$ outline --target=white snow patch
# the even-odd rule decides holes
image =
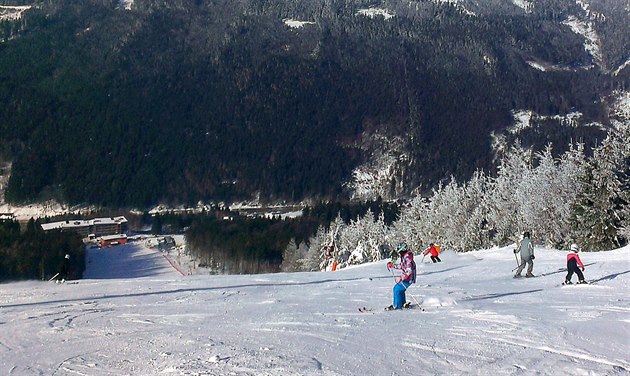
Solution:
[[[545,72],[556,71],[554,72],[563,71],[572,71],[574,72],[580,70],[587,70],[593,68],[593,65],[588,65],[577,67],[571,67],[562,65],[552,64],[545,62],[531,60],[527,60],[526,63],[535,69]]]
[[[380,8],[375,8],[369,7],[371,8],[361,9],[357,10],[357,14],[365,16],[372,18],[377,18],[375,17],[380,16],[387,20],[394,17],[396,15],[395,14],[386,9]]]
[[[573,32],[584,37],[585,40],[584,45],[585,50],[590,54],[600,67],[605,68],[603,62],[602,54],[599,37],[593,27],[592,23],[581,20],[574,16],[569,16],[569,18],[562,23],[570,27]]]
[[[521,8],[527,12],[527,13],[531,13],[532,12],[534,7],[534,3],[532,1],[522,0],[513,0],[514,5],[515,5]]]
[[[513,134],[517,134],[531,127],[531,123],[530,122],[533,116],[533,112],[529,110],[522,110],[513,112],[513,116],[515,120],[514,125],[507,130]]]
[[[283,22],[288,26],[292,28],[301,28],[305,26],[303,25],[313,25],[316,23],[312,21],[302,21],[290,19],[284,19]]]
[[[15,219],[22,222],[27,221],[31,218],[37,219],[38,218],[50,217],[69,214],[88,214],[96,210],[96,207],[87,207],[71,206],[51,200],[46,202],[30,204],[22,206],[16,206],[5,203],[0,204],[0,213],[12,213]]]
[[[10,6],[0,5],[0,21],[14,21],[19,19],[23,16],[24,12],[32,8],[33,7],[29,5],[25,6]]]
[[[176,207],[172,207],[167,205],[161,204],[157,205],[148,211],[149,215],[172,214],[192,214],[212,211],[215,208],[210,204],[199,201],[196,206],[192,207],[182,206]],[[135,214],[142,214],[141,209],[136,211],[131,211]]]
[[[117,6],[117,9],[124,10],[131,10],[134,4],[134,0],[119,0],[119,2]]]
[[[527,61],[527,64],[536,69],[542,71],[547,71],[547,68],[543,65],[537,62],[533,61]]]
[[[477,15],[473,12],[469,10],[462,5],[461,5],[459,0],[433,0],[437,3],[443,3],[453,5],[458,9],[460,13],[465,14],[471,16],[475,16]]]
[[[617,76],[622,70],[629,66],[630,66],[630,59],[629,59],[621,65],[616,69],[613,71],[613,75]]]
[[[571,112],[565,115],[556,115],[546,116],[537,114],[530,110],[521,110],[519,111],[513,111],[514,123],[508,130],[509,133],[514,134],[520,134],[523,130],[533,127],[532,120],[546,120],[551,119],[559,122],[561,126],[568,127],[577,127],[581,125],[580,120],[584,117],[582,113],[577,111]],[[582,126],[589,126],[600,127],[604,129],[602,124],[598,123],[589,123]]]

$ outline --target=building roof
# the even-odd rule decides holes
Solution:
[[[116,217],[96,218],[88,220],[68,220],[64,221],[47,223],[41,224],[42,229],[46,231],[54,229],[73,229],[87,227],[95,225],[112,224],[119,224],[126,223],[127,219],[123,216]]]
[[[106,241],[111,240],[126,239],[128,235],[124,234],[118,234],[116,235],[110,235],[102,236],[97,239],[101,240],[105,240]]]

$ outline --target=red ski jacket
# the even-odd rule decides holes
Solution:
[[[584,269],[584,266],[577,253],[571,252],[567,255],[567,266],[571,259],[576,259],[578,265],[583,269]]]
[[[438,256],[438,252],[435,246],[431,246],[424,254],[425,256],[429,254],[429,252],[432,256],[436,257]]]

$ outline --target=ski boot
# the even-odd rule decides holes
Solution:
[[[570,285],[573,283],[569,280],[565,280],[562,284],[563,285]]]
[[[531,273],[527,273],[525,276],[527,278],[531,278],[536,276]]]

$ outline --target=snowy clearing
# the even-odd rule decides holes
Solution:
[[[291,19],[284,19],[283,21],[288,27],[297,29],[302,28],[306,25],[313,25],[316,23],[312,21],[303,21]]]
[[[22,17],[24,12],[32,8],[33,7],[29,5],[23,6],[14,6],[0,5],[0,21],[13,21],[18,20]]]
[[[581,20],[574,16],[570,16],[567,20],[562,23],[570,27],[573,32],[584,37],[584,48],[593,58],[600,67],[605,68],[603,60],[603,56],[600,45],[601,45],[600,39],[591,22]]]
[[[380,16],[387,20],[394,17],[395,16],[393,13],[386,9],[378,8],[369,8],[365,9],[358,9],[357,14],[369,17],[370,18],[375,18],[378,16]]]
[[[425,309],[384,312],[383,307],[391,304],[393,280],[383,261],[331,272],[214,276],[182,276],[161,253],[138,242],[117,247],[89,250],[86,279],[65,284],[34,281],[0,284],[0,375],[411,375],[415,374],[536,375],[630,375],[630,318],[630,247],[606,252],[581,254],[591,285],[560,286],[564,278],[565,252],[537,248],[534,272],[537,278],[513,280],[511,270],[517,264],[510,247],[460,254],[444,251],[441,263],[432,264],[418,256],[418,279],[407,299],[420,301]],[[372,310],[365,313],[357,311],[361,306]]]

